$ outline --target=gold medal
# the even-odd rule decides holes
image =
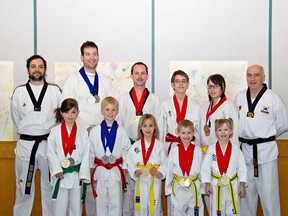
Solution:
[[[142,168],[144,169],[141,169],[143,177],[144,176],[148,176],[149,174],[149,169],[147,168]]]
[[[74,159],[70,157],[69,159],[68,157],[68,159],[70,163],[70,165],[71,167],[75,165],[75,160]]]
[[[96,93],[94,96],[96,104],[97,103],[101,102],[100,101],[100,98],[98,94],[97,96]]]
[[[210,134],[210,128],[206,123],[204,126],[204,132],[206,136],[209,136]]]
[[[68,168],[70,165],[70,161],[67,159],[65,159],[60,162],[62,168]]]
[[[185,179],[183,178],[182,177],[178,183],[180,187],[185,188]]]
[[[189,187],[191,186],[191,182],[189,178],[186,178],[184,181],[184,186],[188,188]]]
[[[220,182],[222,186],[227,186],[229,184],[230,180],[226,175],[224,175],[220,178]]]
[[[139,115],[135,117],[133,121],[134,124],[138,126],[139,121],[142,116],[140,115]]]
[[[254,118],[254,112],[249,111],[248,113],[247,111],[247,117],[252,118]]]

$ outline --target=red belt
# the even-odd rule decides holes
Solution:
[[[107,169],[109,170],[116,166],[118,169],[120,173],[122,185],[123,190],[124,190],[124,186],[126,181],[126,177],[122,168],[120,165],[122,165],[123,160],[122,157],[117,159],[115,162],[116,163],[110,164],[111,163],[105,164],[102,161],[102,160],[96,157],[94,159],[94,164],[96,165],[93,169],[91,177],[92,183],[92,191],[95,199],[97,197],[97,193],[94,187],[94,185],[96,182],[96,180],[94,180],[94,175],[97,168],[98,167],[102,166]]]

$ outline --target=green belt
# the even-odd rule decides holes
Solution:
[[[66,168],[63,168],[63,174],[75,172],[79,172],[81,164],[82,163],[78,164],[77,165]],[[59,190],[60,184],[61,179],[59,178],[58,178],[56,183],[55,186],[52,197],[52,199],[57,199],[58,194]],[[87,186],[85,182],[83,185],[83,192],[81,200],[84,201],[86,196]]]

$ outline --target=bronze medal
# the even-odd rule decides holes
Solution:
[[[70,157],[69,159],[68,157],[68,159],[70,163],[70,165],[71,167],[75,165],[75,160],[74,159]]]
[[[65,159],[60,162],[62,168],[68,168],[70,165],[70,161],[67,159]]]
[[[204,132],[206,136],[209,136],[210,134],[210,128],[206,123],[204,126]]]
[[[254,112],[249,111],[248,113],[247,111],[247,117],[252,118],[254,118]]]
[[[97,96],[96,93],[94,96],[96,104],[97,103],[101,102],[100,101],[100,98],[98,94]]]

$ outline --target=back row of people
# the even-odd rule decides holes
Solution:
[[[263,67],[256,65],[250,66],[247,71],[247,78],[248,90],[239,93],[236,99],[236,106],[225,97],[225,79],[220,75],[213,75],[208,78],[207,85],[209,96],[209,103],[200,105],[193,101],[186,93],[189,83],[189,78],[185,72],[176,70],[171,79],[171,85],[175,92],[172,97],[166,100],[161,104],[159,99],[146,88],[146,82],[148,78],[148,67],[139,61],[131,68],[131,75],[134,85],[130,92],[119,97],[119,113],[117,121],[125,129],[132,145],[137,139],[137,129],[140,117],[147,112],[154,115],[160,129],[160,138],[162,142],[168,132],[174,136],[179,136],[174,132],[179,122],[184,119],[188,119],[193,122],[195,130],[195,144],[201,147],[205,153],[205,147],[216,143],[215,128],[214,123],[217,118],[232,118],[234,122],[233,139],[232,143],[238,144],[238,134],[241,139],[244,154],[248,168],[248,180],[251,190],[246,197],[247,201],[245,208],[249,212],[243,215],[252,215],[256,212],[258,192],[260,192],[260,197],[265,215],[276,215],[280,214],[278,180],[277,163],[278,150],[275,137],[287,130],[287,112],[283,103],[280,98],[263,84],[265,79]],[[88,41],[81,46],[81,58],[83,65],[79,72],[75,72],[68,77],[64,85],[62,97],[59,86],[45,82],[47,63],[41,56],[35,55],[27,60],[27,67],[29,80],[25,85],[17,87],[12,95],[11,108],[12,116],[20,137],[15,150],[16,158],[15,168],[16,174],[16,199],[14,207],[14,215],[30,215],[33,203],[34,187],[33,181],[36,169],[41,169],[41,187],[43,215],[53,215],[52,208],[48,166],[46,152],[48,135],[52,126],[54,125],[53,112],[65,98],[75,98],[78,102],[80,111],[77,120],[78,125],[90,131],[95,125],[99,125],[102,121],[100,101],[107,96],[116,95],[108,79],[96,71],[99,58],[98,47],[94,42]],[[123,198],[123,215],[134,215],[134,182],[127,174],[127,190]],[[97,210],[91,187],[88,191],[85,204],[87,215],[94,215]],[[168,142],[165,146],[166,154],[173,146]],[[269,196],[263,195],[263,191],[267,191],[267,187],[271,188]],[[273,176],[273,185],[266,181]],[[266,199],[273,194],[273,201]],[[110,186],[107,182],[102,188]],[[74,157],[74,162],[62,162],[76,164]],[[100,208],[105,208],[103,203]],[[239,124],[239,134],[237,129]],[[259,127],[261,123],[261,131]]]

